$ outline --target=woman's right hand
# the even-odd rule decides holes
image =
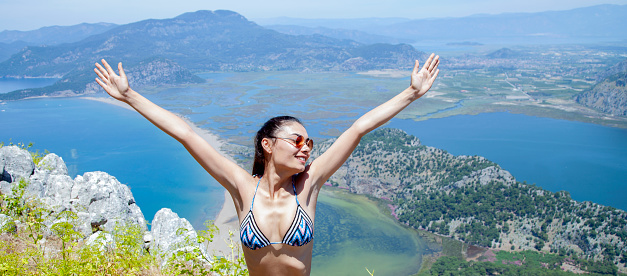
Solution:
[[[108,63],[103,59],[101,60],[103,65],[102,67],[99,63],[94,64],[97,66],[93,69],[98,76],[95,80],[109,95],[116,99],[121,101],[125,101],[127,94],[131,90],[129,86],[127,77],[122,67],[121,61],[118,65],[119,75],[117,75]]]

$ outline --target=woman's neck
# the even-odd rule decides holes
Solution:
[[[271,199],[277,199],[281,196],[282,190],[289,192],[292,188],[292,178],[293,174],[289,173],[280,173],[271,166],[267,166],[265,169],[264,174],[262,178],[260,186],[262,186],[261,188],[267,191]]]

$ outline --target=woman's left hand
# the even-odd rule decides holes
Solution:
[[[440,55],[436,56],[432,53],[425,63],[422,68],[419,69],[419,62],[417,59],[411,77],[411,82],[410,89],[412,89],[417,99],[424,95],[431,87],[439,73],[439,69],[437,69],[439,62],[439,56]]]

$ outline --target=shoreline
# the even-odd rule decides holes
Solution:
[[[227,256],[230,254],[229,239],[229,232],[233,232],[235,244],[239,244],[238,240],[239,232],[239,221],[235,207],[228,191],[224,190],[224,199],[220,210],[214,220],[214,224],[218,227],[219,231],[215,234],[213,242],[209,244],[209,250],[217,255]],[[235,163],[232,157],[226,154],[222,148],[226,143],[223,139],[207,130],[199,127],[187,118],[184,117],[179,114],[173,113],[182,119],[199,135],[221,154],[230,160]],[[78,97],[81,99],[90,100],[113,105],[134,111],[134,109],[128,105],[116,100],[112,98],[96,97]],[[199,209],[202,217],[209,217],[208,213],[201,211],[205,209],[201,205]],[[204,229],[195,229],[199,231]]]

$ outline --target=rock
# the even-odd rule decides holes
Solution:
[[[151,245],[153,238],[151,232],[147,231],[146,231],[143,236],[144,243],[144,247],[149,250],[150,250]]]
[[[17,230],[15,222],[13,221],[11,217],[3,214],[0,214],[0,233],[15,233]]]
[[[143,239],[145,246],[149,246],[152,239],[151,233],[147,232],[146,221],[128,186],[122,184],[114,177],[104,172],[89,172],[72,179],[68,174],[68,169],[62,158],[54,154],[47,154],[36,167],[29,152],[15,146],[0,147],[0,193],[5,194],[12,194],[13,183],[21,178],[28,181],[24,195],[32,201],[38,201],[50,212],[44,212],[44,223],[49,230],[52,225],[67,220],[58,216],[65,211],[70,211],[77,215],[73,222],[82,234],[89,237],[86,243],[95,244],[101,249],[113,244],[112,235],[99,230],[104,230],[110,233],[114,231],[116,226],[138,224],[143,232],[149,233]],[[10,217],[2,215],[0,219],[0,229],[8,231],[15,231],[17,227]],[[195,234],[189,223],[185,220],[190,231],[187,235]]]
[[[108,231],[114,230],[116,224],[125,225],[129,223],[138,223],[143,231],[147,230],[145,220],[143,214],[138,206],[137,206],[130,190],[127,186],[122,184],[114,177],[104,172],[89,172],[81,176],[77,176],[74,181],[74,185],[71,189],[71,196],[73,205],[78,211],[85,210],[89,213],[89,229],[97,228]],[[83,229],[83,232],[87,234],[91,234],[91,230]]]
[[[151,225],[152,225],[151,236],[152,234],[152,241],[150,245],[150,253],[154,256],[163,258],[162,259],[161,267],[165,265],[172,255],[174,253],[180,250],[191,250],[198,247],[206,256],[206,252],[201,248],[197,242],[197,234],[191,224],[185,219],[180,217],[170,209],[166,208],[163,208],[156,213]]]
[[[0,194],[8,195],[12,195],[12,190],[11,192],[12,184],[6,181],[0,181]]]
[[[464,178],[458,181],[453,184],[453,186],[458,187],[462,187],[466,185],[470,185],[473,183],[477,182],[482,185],[486,185],[491,182],[494,181],[500,182],[507,186],[515,183],[515,178],[508,171],[504,170],[498,166],[491,166],[484,169],[477,171],[472,172],[470,175],[462,177]]]
[[[42,176],[35,173],[31,179],[31,183],[27,186],[26,191],[27,196],[35,196],[39,197],[46,207],[54,211],[72,210],[64,207],[70,206],[71,194],[72,189],[75,184],[74,180],[69,175],[46,175],[41,179],[34,176]],[[63,210],[56,210],[60,208]]]
[[[53,153],[49,153],[41,160],[40,160],[36,168],[36,172],[39,171],[43,171],[47,172],[52,175],[68,175],[68,170],[66,165],[62,158],[57,155]]]
[[[35,167],[33,160],[29,152],[16,146],[7,146],[0,148],[0,172],[2,173],[0,176],[0,181],[6,181],[10,183],[17,181],[21,178],[28,179],[33,174]]]
[[[34,170],[34,173],[29,177],[30,183],[26,186],[25,195],[30,198],[34,198],[51,197],[53,202],[46,202],[50,207],[54,208],[55,205],[62,205],[62,202],[67,202],[69,199],[69,194],[65,191],[70,191],[74,181],[69,177],[66,165],[60,157],[55,154],[48,154],[42,159]],[[57,183],[62,183],[62,185],[51,185],[54,187],[50,187],[52,182]],[[68,182],[73,182],[69,184]]]
[[[85,242],[86,245],[90,246],[94,246],[100,250],[100,251],[104,251],[108,248],[113,247],[115,246],[113,238],[111,234],[100,231],[98,231],[89,236],[89,237]]]

